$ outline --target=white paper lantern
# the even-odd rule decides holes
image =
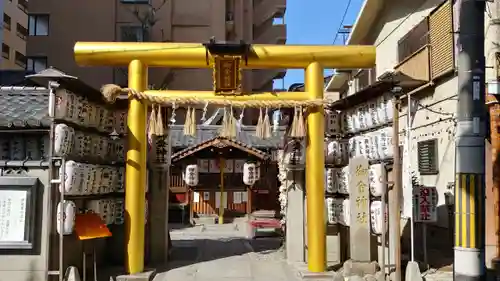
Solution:
[[[378,142],[379,142],[379,134],[376,132],[372,132],[366,135],[368,136],[366,137],[370,138],[370,144],[369,159],[372,160],[378,160],[380,159]]]
[[[348,199],[344,199],[342,202],[342,212],[340,218],[339,218],[345,226],[350,226],[351,218],[351,213],[350,200]]]
[[[183,175],[185,183],[189,186],[194,186],[198,185],[199,180],[198,171],[198,166],[195,164],[190,164],[192,165],[187,165],[185,169],[184,175]]]
[[[392,97],[388,94],[387,93],[384,97],[385,101],[386,100],[385,104],[386,110],[386,122],[391,122],[393,119],[393,115],[394,111],[393,108],[393,104]]]
[[[384,166],[383,164],[373,164],[375,165],[370,165],[369,170],[369,186],[371,195],[376,196],[381,196],[383,193],[384,187],[386,180],[386,175],[385,171]]]
[[[338,188],[338,192],[342,194],[349,194],[349,166],[346,166],[341,169],[337,169]]]
[[[345,111],[345,122],[346,126],[344,131],[347,133],[351,133],[354,132],[355,128],[354,123],[354,119],[353,112],[355,112],[351,109]]]
[[[115,212],[115,200],[108,199],[107,201],[106,199],[108,206],[108,210],[106,219],[105,223],[108,225],[113,224],[115,220],[115,216],[114,218]]]
[[[123,199],[116,199],[114,203],[114,224],[120,225],[124,223],[124,214],[125,210],[124,201]]]
[[[113,125],[114,129],[120,134],[122,134],[126,133],[127,125],[126,127],[127,121],[127,111],[122,110],[118,110],[113,112],[114,116],[114,120]]]
[[[256,175],[257,171],[256,164],[252,163],[245,163],[243,167],[243,181],[245,185],[249,185],[250,186],[256,183]]]
[[[283,163],[283,165],[287,168],[291,170],[300,170],[304,169],[305,159],[305,148],[303,144],[299,142],[295,142],[293,141],[289,143],[288,143],[284,152]]]
[[[367,102],[366,112],[365,113],[365,119],[367,129],[375,127],[377,125],[377,121],[374,117],[376,114],[376,101],[374,100]]]
[[[87,195],[92,193],[92,187],[90,184],[91,177],[90,173],[91,173],[89,164],[79,164],[81,165],[80,168],[82,172],[83,179],[81,184],[81,192],[83,195]]]
[[[384,97],[385,96],[379,96],[381,97],[377,98],[377,116],[380,123],[378,124],[381,125],[387,123],[387,116],[386,101]]]
[[[385,223],[385,227],[387,230],[388,222],[388,218],[387,220],[388,213],[387,204],[385,207],[385,215],[383,214],[382,203],[381,201],[373,201],[370,206],[370,212],[371,224],[372,232],[377,235],[383,234],[382,233],[382,228],[384,223]]]
[[[99,215],[101,219],[104,223],[110,222],[112,220],[108,217],[113,215],[114,214],[110,213],[109,204],[109,200],[103,199],[99,199],[101,200],[92,200],[88,201],[86,206],[88,210],[89,210]]]
[[[123,167],[119,167],[117,173],[118,171],[117,180],[116,192],[124,192],[125,190],[124,182],[125,172],[125,168]]]
[[[354,108],[350,113],[350,115],[352,119],[352,132],[354,133],[359,131],[360,129],[360,125],[358,113],[358,108]]]
[[[335,207],[334,202],[335,199],[333,198],[326,198],[325,203],[327,211],[327,219],[329,224],[333,224],[337,223],[337,219]]]
[[[378,141],[379,149],[379,154],[382,160],[383,159],[387,159],[393,157],[392,136],[392,128],[386,128],[379,130],[379,143]]]
[[[57,233],[65,235],[69,235],[73,233],[74,228],[76,212],[76,206],[74,202],[66,200],[58,203],[57,208],[57,217],[56,222],[57,226],[56,227]],[[62,222],[62,230],[61,227],[61,220]]]
[[[342,148],[340,142],[337,140],[327,140],[325,146],[325,151],[326,159],[325,159],[327,163],[339,165],[343,162],[342,155]]]
[[[328,193],[334,193],[338,192],[338,187],[337,170],[332,168],[328,168],[326,169],[325,170],[325,188]]]
[[[60,178],[64,178],[64,190],[65,194],[72,195],[79,194],[80,192],[81,186],[80,186],[82,179],[80,178],[81,174],[79,170],[79,166],[78,165],[75,161],[70,160],[65,163],[65,176]],[[62,185],[59,185],[59,191],[62,192]],[[60,171],[62,172],[62,168]]]
[[[341,125],[340,127],[341,122],[339,113],[335,111],[330,110],[326,110],[325,113],[325,133],[328,135],[336,135],[340,133],[341,131]]]
[[[365,104],[361,104],[357,109],[357,116],[359,124],[359,130],[365,130],[367,129],[366,114],[368,110],[367,109],[367,105]]]
[[[57,124],[54,131],[54,154],[63,157],[68,156],[71,152],[75,135],[74,129],[64,124]]]

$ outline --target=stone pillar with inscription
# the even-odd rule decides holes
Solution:
[[[363,157],[357,157],[349,160],[349,180],[350,216],[350,260],[344,263],[344,277],[355,276],[363,277],[367,274],[374,275],[378,270],[378,266],[376,262],[371,262],[371,243],[372,239],[371,234],[370,209],[369,176],[369,163],[367,158]]]
[[[370,220],[369,195],[369,177],[368,173],[369,165],[368,160],[364,157],[357,157],[352,159],[349,164],[349,183],[351,214],[350,237],[350,256],[353,261],[360,262],[370,262],[371,256],[370,252],[371,246]]]

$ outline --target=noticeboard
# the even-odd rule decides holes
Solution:
[[[417,186],[413,188],[413,200],[414,222],[437,222],[437,198],[438,200],[437,190],[435,187],[421,186]]]
[[[34,245],[34,234],[36,217],[36,209],[38,178],[32,177],[9,176],[7,177],[0,177],[0,249],[33,249]]]

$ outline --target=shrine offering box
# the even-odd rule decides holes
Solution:
[[[38,178],[34,177],[16,176],[0,176],[0,250],[5,249],[10,249],[14,250],[19,249],[30,250],[34,249],[36,213],[36,209]]]

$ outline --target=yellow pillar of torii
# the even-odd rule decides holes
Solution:
[[[371,46],[289,45],[251,45],[251,53],[241,67],[245,69],[305,69],[305,92],[262,93],[228,96],[209,91],[147,91],[148,80],[147,75],[149,67],[194,68],[212,68],[208,61],[211,57],[204,44],[188,43],[120,42],[77,42],[74,48],[76,62],[83,66],[110,66],[121,67],[129,65],[129,88],[152,97],[161,97],[180,98],[191,97],[196,99],[229,100],[236,102],[255,101],[302,101],[323,99],[323,68],[339,68],[350,69],[374,67],[375,61],[375,48]],[[147,149],[146,126],[147,103],[133,95],[129,100],[128,125],[128,146],[126,166],[126,194],[125,202],[127,222],[127,269],[130,274],[141,273],[144,269],[144,246],[145,232],[144,228],[145,210],[146,160]],[[307,116],[306,181],[307,211],[308,267],[311,272],[322,272],[326,270],[326,236],[324,182],[324,110],[322,106],[311,107]]]

